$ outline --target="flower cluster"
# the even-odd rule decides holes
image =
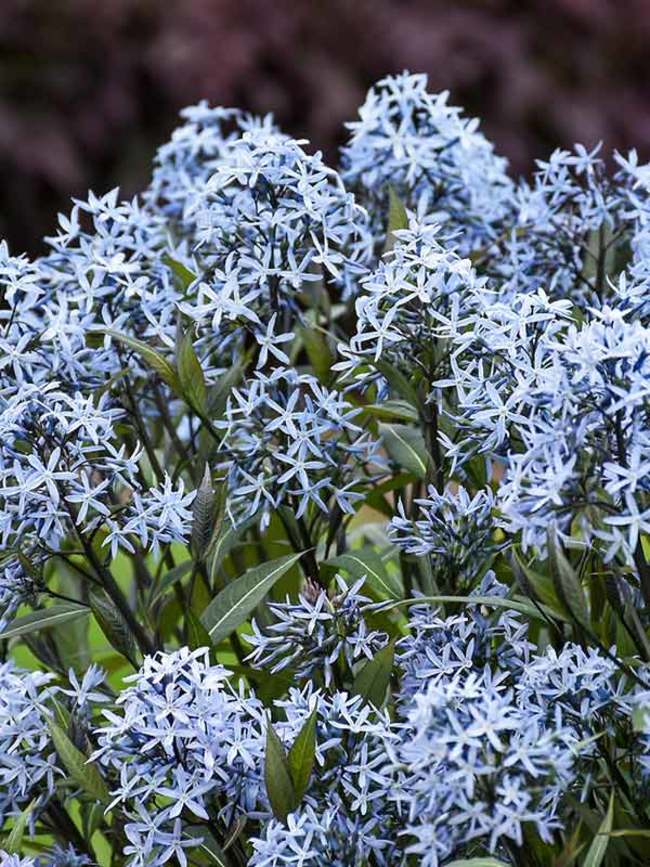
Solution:
[[[454,492],[450,490],[440,494],[430,486],[427,499],[417,499],[418,516],[414,521],[407,517],[403,502],[398,503],[398,514],[390,521],[389,532],[394,542],[406,553],[420,557],[428,556],[438,582],[454,589],[468,584],[472,587],[481,573],[489,567],[491,555],[499,548],[493,541],[494,523],[492,516],[494,498],[490,489],[479,490],[472,499],[463,487]]]
[[[25,385],[2,405],[0,459],[0,526],[5,547],[29,541],[36,547],[57,549],[67,535],[76,534],[85,545],[85,535],[103,530],[105,537],[103,544],[110,547],[113,557],[120,546],[133,553],[132,536],[156,550],[161,541],[184,540],[191,515],[187,508],[194,494],[184,495],[182,480],[176,489],[167,477],[160,487],[151,486],[140,493],[139,466],[142,450],[136,445],[130,454],[115,432],[115,424],[123,412],[111,406],[107,394],[102,395],[96,403],[78,393],[71,396],[54,382],[42,387]],[[29,443],[32,451],[25,451],[24,443]]]
[[[597,538],[607,543],[607,561],[618,554],[629,560],[634,556],[640,534],[649,530],[648,478],[650,435],[648,424],[650,330],[613,307],[593,312],[590,319],[579,324],[571,318],[569,301],[552,301],[541,291],[535,294],[515,296],[511,304],[487,304],[459,329],[453,361],[458,418],[472,435],[464,440],[470,448],[503,456],[507,461],[506,477],[497,494],[505,525],[512,532],[520,531],[523,544],[542,548],[549,524],[555,524],[562,534],[579,525],[581,541],[586,544]]]
[[[54,791],[56,778],[61,772],[57,765],[47,726],[48,709],[47,702],[53,694],[51,683],[54,675],[46,673],[21,671],[11,661],[0,665],[0,823],[4,823],[8,817],[19,815],[33,798],[40,808],[45,804]]]
[[[492,243],[498,226],[510,210],[514,187],[506,172],[506,160],[495,155],[492,145],[478,129],[478,120],[464,118],[459,108],[448,105],[448,92],[433,94],[427,91],[427,76],[404,73],[383,79],[371,89],[359,111],[359,120],[346,124],[351,132],[350,142],[342,151],[343,178],[359,193],[360,200],[374,214],[379,234],[385,227],[389,186],[412,209],[443,226],[445,235],[455,241],[465,252]]]
[[[395,232],[398,243],[394,249],[386,254],[375,270],[361,281],[361,293],[355,302],[356,332],[348,343],[338,347],[345,360],[336,365],[339,370],[350,371],[362,365],[371,369],[359,372],[356,376],[364,383],[380,378],[378,363],[389,363],[408,375],[416,368],[432,381],[445,371],[445,340],[483,285],[484,281],[476,275],[468,259],[463,259],[440,243],[439,227],[422,224],[412,219],[409,228]]]
[[[201,836],[190,835],[181,818],[192,817],[189,823],[229,822],[241,813],[255,812],[265,800],[260,764],[263,747],[263,708],[260,702],[239,696],[229,685],[227,669],[210,663],[207,649],[192,651],[184,648],[176,652],[147,657],[141,670],[127,680],[131,684],[117,697],[118,712],[105,710],[106,724],[97,732],[98,748],[93,758],[119,773],[119,783],[112,793],[112,805],[123,807],[128,820],[124,830],[129,844],[124,849],[132,865],[162,864],[174,857],[186,863],[185,850],[200,843]]]
[[[220,450],[226,459],[230,496],[233,509],[244,517],[261,510],[264,524],[270,520],[271,511],[286,503],[295,502],[297,518],[302,517],[310,504],[327,514],[334,504],[344,513],[354,512],[354,503],[360,497],[354,490],[366,473],[371,473],[378,445],[353,420],[360,412],[339,393],[322,386],[315,377],[278,366],[269,376],[259,372],[241,387],[233,389],[226,410],[226,418],[218,424],[225,430]]]
[[[295,604],[288,597],[285,603],[268,603],[275,620],[265,631],[252,621],[253,634],[246,639],[255,648],[249,657],[258,667],[268,668],[273,674],[289,667],[301,681],[308,679],[316,683],[322,679],[327,687],[334,680],[334,667],[342,658],[351,671],[360,659],[369,659],[387,642],[387,636],[375,630],[369,630],[364,615],[363,607],[371,601],[359,592],[365,581],[364,577],[349,588],[341,576],[336,576],[336,594],[330,598],[325,590],[318,587],[313,581],[309,582]]]
[[[630,242],[638,246],[643,241],[635,239],[647,229],[650,206],[646,195],[640,194],[638,188],[644,175],[634,151],[627,158],[615,153],[617,171],[608,173],[605,161],[599,156],[600,144],[590,152],[580,144],[572,151],[557,149],[547,161],[539,161],[533,185],[522,182],[516,193],[516,217],[504,245],[505,259],[494,269],[507,277],[502,291],[537,291],[540,287],[559,297],[570,296],[574,304],[600,306],[611,293],[610,278],[624,270]]]

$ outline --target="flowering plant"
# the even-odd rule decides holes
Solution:
[[[183,124],[157,155],[151,184],[139,199],[120,202],[117,191],[76,202],[35,262],[0,248],[0,820],[3,865],[300,867],[644,865],[650,860],[650,339],[650,170],[631,152],[605,164],[597,151],[555,152],[530,181],[514,182],[475,122],[427,91],[425,78],[404,73],[372,88],[343,150],[341,175],[267,119],[201,104],[183,112]]]

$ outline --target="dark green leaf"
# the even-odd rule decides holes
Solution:
[[[180,383],[182,395],[190,406],[201,414],[206,414],[207,394],[204,373],[194,348],[192,330],[188,329],[180,338],[177,349],[177,358],[178,376]]]
[[[587,852],[583,863],[583,867],[600,867],[604,859],[609,842],[609,836],[613,826],[614,804],[614,795],[612,791],[607,812],[601,823],[600,827]]]
[[[207,401],[208,407],[208,412],[211,418],[220,418],[223,414],[227,399],[233,387],[237,385],[243,377],[248,361],[248,356],[235,364],[221,375],[217,384],[209,389]]]
[[[513,573],[523,593],[529,598],[535,598],[554,611],[559,618],[567,621],[567,611],[563,603],[558,598],[552,578],[535,570],[526,563],[518,552],[514,550],[512,562]]]
[[[467,859],[455,860],[447,864],[446,867],[507,867],[506,863],[490,857],[477,857]]]
[[[317,708],[314,709],[305,721],[288,754],[288,767],[298,804],[301,801],[307,789],[312,772],[315,758],[316,738]]]
[[[352,687],[352,693],[360,695],[369,703],[379,708],[383,705],[393,669],[394,657],[394,640],[385,647],[376,653],[361,669],[355,677]]]
[[[398,465],[412,473],[418,478],[423,479],[427,476],[428,462],[428,455],[422,434],[418,429],[406,425],[385,423],[379,423],[379,431],[388,454]]]
[[[578,577],[563,552],[555,533],[551,531],[548,538],[549,560],[551,573],[556,591],[560,600],[577,623],[584,629],[590,630],[590,617],[584,592]]]
[[[381,558],[373,548],[367,547],[357,550],[352,550],[333,558],[329,559],[324,563],[345,570],[356,580],[365,576],[368,585],[378,592],[381,596],[396,599],[402,598],[402,590],[397,579],[390,576]]]
[[[220,525],[218,531],[213,534],[206,555],[208,562],[208,570],[211,580],[214,581],[220,567],[225,559],[248,529],[255,525],[258,520],[258,515],[253,515],[241,524],[234,526],[224,520]]]
[[[270,803],[275,816],[282,821],[286,820],[288,814],[296,808],[298,802],[291,777],[286,753],[284,747],[269,721],[267,729],[265,760],[265,784]]]
[[[508,609],[521,613],[531,618],[544,621],[546,616],[550,618],[555,616],[551,610],[542,605],[538,607],[528,602],[509,598],[489,596],[468,596],[437,595],[419,597],[393,602],[387,602],[380,610],[387,611],[392,608],[419,604],[458,603],[480,605],[497,608]]]
[[[53,720],[49,718],[48,725],[56,751],[63,765],[74,782],[78,786],[85,792],[100,802],[105,803],[110,801],[108,789],[95,764],[87,762],[87,758],[70,740],[65,732]]]
[[[389,251],[394,247],[395,241],[394,232],[408,228],[408,216],[404,205],[392,186],[389,186],[388,190],[389,196],[389,203],[385,251]]]
[[[196,826],[188,825],[185,830],[187,834],[191,837],[199,838],[201,842],[192,850],[200,853],[209,859],[208,864],[217,864],[217,867],[230,867],[231,863],[224,851],[209,828],[205,824]]]
[[[23,852],[22,845],[23,837],[28,824],[30,815],[33,810],[36,803],[36,798],[15,818],[12,829],[4,842],[3,847],[8,854],[15,854],[19,855]]]
[[[189,610],[186,613],[187,638],[188,646],[192,649],[197,649],[203,647],[212,648],[212,642],[209,634],[200,620],[193,611]]]
[[[315,374],[320,381],[327,384],[332,380],[332,365],[334,360],[326,338],[320,331],[313,327],[306,326],[299,330],[299,334],[304,346],[311,365]]]
[[[137,644],[129,626],[121,612],[103,590],[94,587],[90,593],[90,603],[95,619],[104,635],[113,648],[137,667],[138,653]]]
[[[130,336],[108,329],[104,332],[114,339],[134,350],[141,358],[145,364],[149,367],[167,384],[178,394],[180,390],[180,385],[176,371],[170,362],[146,343]]]
[[[181,262],[173,258],[167,254],[164,254],[162,258],[164,263],[170,267],[177,279],[179,287],[184,291],[188,289],[198,278],[196,274],[188,268]]]
[[[402,400],[388,400],[382,403],[366,405],[362,408],[364,412],[376,418],[390,420],[397,419],[412,422],[417,422],[419,418],[417,410],[409,402]]]
[[[11,625],[0,633],[0,641],[29,634],[45,629],[51,628],[89,614],[88,607],[66,603],[62,603],[32,612],[13,621]]]
[[[158,583],[152,589],[150,597],[151,604],[158,599],[171,587],[183,578],[191,569],[193,564],[191,560],[186,560],[173,568],[163,575]]]
[[[418,406],[418,400],[417,393],[415,389],[404,375],[394,366],[382,359],[377,360],[370,360],[370,364],[386,379],[394,393],[400,396],[414,406]]]
[[[226,586],[210,604],[203,614],[201,619],[215,645],[228,636],[244,622],[257,605],[261,602],[272,587],[303,555],[299,553],[282,557],[253,568]]]
[[[195,496],[192,506],[192,512],[193,516],[191,538],[191,549],[196,560],[202,560],[207,550],[213,529],[215,497],[210,470],[206,462],[204,474]]]

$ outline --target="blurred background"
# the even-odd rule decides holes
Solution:
[[[637,146],[642,160],[650,159],[650,0],[292,0],[0,0],[0,236],[7,238],[13,251],[41,252],[41,237],[53,228],[57,211],[69,209],[69,196],[83,195],[89,187],[99,193],[119,184],[126,196],[146,185],[155,148],[171,134],[179,108],[205,97],[214,104],[239,105],[257,112],[272,111],[285,130],[310,140],[333,160],[344,135],[342,122],[353,118],[369,84],[386,73],[406,70],[428,72],[432,90],[451,89],[453,101],[483,119],[483,128],[518,173],[530,171],[535,157],[545,157],[554,146],[604,139],[608,148]]]

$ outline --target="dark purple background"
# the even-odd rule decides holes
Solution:
[[[68,199],[92,187],[99,192],[119,183],[127,194],[145,185],[155,147],[171,133],[178,108],[206,96],[212,103],[237,104],[259,112],[272,111],[286,130],[308,138],[334,158],[343,120],[352,118],[369,84],[386,73],[406,69],[428,72],[432,89],[451,89],[453,100],[484,119],[484,129],[517,172],[528,171],[535,156],[545,156],[554,145],[604,138],[609,147],[637,146],[643,159],[650,159],[650,0],[453,0],[107,0],[2,0],[0,7],[0,234],[8,238],[15,252],[40,250],[39,238],[51,228],[57,211],[68,208]]]

